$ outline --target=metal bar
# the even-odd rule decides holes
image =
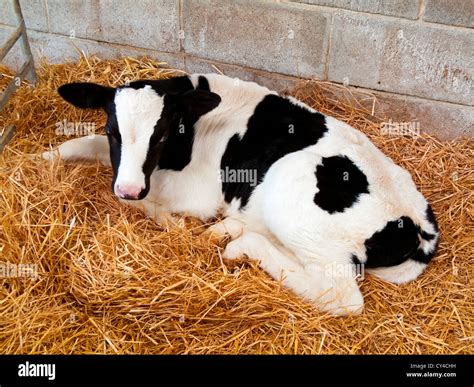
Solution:
[[[15,125],[11,124],[7,126],[0,137],[0,153],[1,153],[8,142],[13,138],[16,131]]]
[[[32,61],[28,59],[22,66],[20,70],[10,82],[0,98],[0,112],[4,107],[8,102],[8,101],[11,96],[21,84],[21,82],[25,77],[26,73],[31,71]]]
[[[19,0],[13,0],[14,11],[16,15],[18,21],[23,30],[21,35],[22,49],[23,53],[27,60],[33,62],[33,58],[26,31],[26,27],[19,2]],[[36,77],[34,69],[34,66],[32,66],[29,72],[28,78],[32,84],[36,84]]]
[[[23,27],[19,26],[13,33],[0,49],[0,60],[4,60],[3,59],[10,49],[11,49],[23,32]]]
[[[13,6],[19,25],[0,49],[0,60],[3,59],[19,39],[21,40],[21,45],[23,54],[26,59],[19,71],[9,83],[0,98],[0,112],[2,111],[12,95],[21,84],[21,83],[27,75],[33,85],[36,81],[36,77],[34,67],[34,62],[26,31],[26,27],[19,3],[19,0],[13,0]],[[0,136],[0,154],[8,142],[13,138],[16,129],[14,125],[10,123],[3,131]]]

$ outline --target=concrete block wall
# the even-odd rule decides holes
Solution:
[[[191,72],[215,72],[214,65],[228,75],[256,81],[278,90],[293,85],[298,78],[325,80],[372,92],[376,98],[375,113],[387,116],[394,121],[419,121],[421,130],[433,133],[443,138],[456,138],[463,135],[474,136],[474,2],[470,0],[300,0],[285,1],[265,0],[20,0],[35,57],[43,55],[54,63],[77,58],[80,50],[103,57],[116,57],[122,55],[147,55],[168,62],[171,66]],[[0,44],[12,30],[16,22],[9,7],[10,0],[0,0]],[[13,52],[8,59],[13,65],[18,62],[19,52]]]

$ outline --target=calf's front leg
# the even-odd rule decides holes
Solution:
[[[119,199],[121,203],[125,204],[128,206],[134,207],[138,209],[144,213],[148,217],[154,220],[158,224],[162,226],[169,226],[178,224],[178,219],[172,215],[170,211],[161,205],[155,202],[146,199],[140,200],[131,200]]]

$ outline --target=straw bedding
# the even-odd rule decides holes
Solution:
[[[49,163],[33,156],[39,152],[69,138],[55,134],[56,122],[96,122],[98,134],[103,130],[104,116],[101,112],[77,110],[61,100],[55,91],[59,85],[72,81],[87,81],[116,85],[135,79],[167,77],[178,73],[153,60],[127,58],[105,61],[92,57],[82,57],[78,62],[55,65],[41,63],[39,70],[39,82],[34,90],[24,83],[0,117],[1,127],[14,121],[18,133],[0,158],[0,254],[2,264],[36,264],[37,278],[0,278],[0,353],[194,353],[383,353],[474,353],[473,256],[473,142],[467,139],[456,142],[442,142],[425,134],[418,138],[381,135],[379,122],[357,103],[350,92],[341,87],[319,82],[303,82],[291,93],[315,108],[345,121],[367,134],[381,150],[410,171],[417,184],[433,205],[442,234],[439,252],[425,273],[418,280],[403,286],[395,286],[369,276],[360,283],[366,304],[363,314],[355,317],[333,317],[319,312],[266,275],[255,263],[246,261],[224,262],[220,255],[223,248],[200,235],[205,226],[193,219],[186,219],[178,226],[162,228],[136,210],[121,205],[111,191],[111,170],[98,164],[66,165],[60,162]],[[2,90],[12,75],[8,69],[2,67],[0,85]]]

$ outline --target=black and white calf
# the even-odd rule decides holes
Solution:
[[[232,239],[224,251],[224,258],[233,259],[244,255],[261,261],[261,267],[273,277],[323,310],[336,314],[362,311],[363,299],[353,272],[357,264],[363,264],[368,271],[385,280],[400,284],[414,279],[420,275],[434,254],[438,239],[438,231],[432,210],[413,182],[409,173],[395,164],[371,143],[366,136],[344,123],[320,113],[291,97],[283,97],[263,86],[215,74],[178,77],[167,80],[139,81],[117,89],[86,83],[71,83],[59,88],[60,96],[79,108],[103,108],[108,115],[106,127],[107,136],[84,137],[65,142],[57,149],[62,159],[97,159],[114,167],[113,192],[130,205],[138,206],[159,222],[169,219],[171,213],[180,213],[208,220],[220,214],[225,218],[208,230],[217,235],[230,234]],[[53,150],[44,154],[48,160],[58,154]]]

